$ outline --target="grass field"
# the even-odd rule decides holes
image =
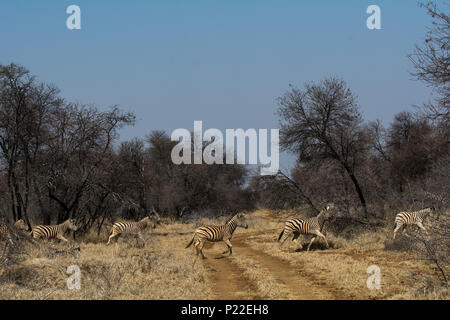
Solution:
[[[23,253],[15,257],[15,261],[5,263],[0,270],[0,299],[448,299],[448,289],[418,290],[415,275],[432,278],[437,275],[433,265],[416,259],[413,252],[385,249],[391,235],[389,230],[365,233],[349,240],[327,233],[331,248],[327,249],[321,241],[316,241],[309,252],[302,250],[297,251],[295,242],[287,241],[281,249],[276,240],[283,226],[283,220],[289,213],[276,214],[264,209],[247,214],[248,229],[237,229],[232,240],[233,256],[221,254],[226,247],[224,243],[208,244],[204,246],[205,260],[196,257],[193,248],[185,249],[197,225],[218,221],[204,220],[189,224],[166,221],[149,232],[149,239],[145,245],[133,238],[121,238],[117,244],[106,246],[107,230],[99,236],[91,234],[79,243],[64,244],[53,243],[36,246],[27,245]],[[81,290],[68,290],[66,282],[69,276],[66,268],[71,265],[78,265],[81,271]],[[369,276],[366,269],[373,264],[379,267],[381,278],[381,289],[368,289],[366,282]],[[304,249],[309,238],[304,238]]]

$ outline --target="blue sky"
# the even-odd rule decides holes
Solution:
[[[95,104],[102,109],[117,103],[124,110],[136,112],[137,120],[136,126],[121,131],[121,139],[143,136],[153,129],[166,130],[169,134],[176,128],[193,129],[193,120],[203,120],[203,128],[278,128],[276,99],[288,89],[288,85],[302,86],[306,82],[332,76],[343,77],[357,95],[365,120],[381,118],[387,125],[395,114],[429,99],[429,90],[421,83],[413,80],[409,73],[412,67],[406,55],[413,50],[414,44],[422,42],[430,19],[414,0],[382,1],[349,0],[345,1],[326,0],[266,1],[232,0],[212,1],[135,1],[100,0],[46,1],[1,0],[0,5],[0,64],[14,62],[25,66],[42,81],[56,84],[68,100]],[[371,3],[381,7],[382,30],[367,30],[366,25],[366,9]],[[68,30],[66,26],[66,8],[73,3],[81,8],[82,30]],[[292,166],[292,158],[285,155],[281,159],[281,169]]]

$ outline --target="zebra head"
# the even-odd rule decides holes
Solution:
[[[436,214],[436,208],[433,206],[426,208],[427,212],[426,216],[435,216]],[[437,217],[439,220],[440,216],[439,211],[437,214]]]
[[[26,224],[23,219],[21,219],[19,220],[14,223],[14,227],[20,230],[26,231],[28,229]]]
[[[245,216],[243,213],[240,213],[236,215],[237,219],[236,220],[237,226],[243,228],[248,229],[248,225],[246,221]]]
[[[151,216],[153,216],[153,222],[156,222],[156,224],[160,224],[161,223],[161,219],[158,213],[155,209],[153,205],[152,207]],[[150,215],[149,216],[150,218]]]
[[[68,229],[75,231],[79,230],[78,229],[78,228],[75,223],[75,219],[71,219],[67,220],[67,225]]]
[[[150,216],[149,216],[155,224],[161,224],[161,219],[159,215],[155,212]]]
[[[156,223],[155,223],[153,218],[150,215],[146,217],[141,221],[145,221],[147,224],[149,226],[154,229],[155,227],[156,229]],[[159,223],[158,219],[157,222],[158,223]]]
[[[335,208],[335,206],[333,203],[329,203],[320,211],[319,216],[323,217],[324,220],[330,220],[333,216],[333,212]]]

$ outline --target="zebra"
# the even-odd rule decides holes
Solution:
[[[44,238],[48,240],[53,239],[58,239],[67,242],[69,241],[64,237],[64,233],[69,229],[75,231],[79,228],[75,224],[75,219],[69,219],[58,225],[39,225],[34,227],[31,232],[31,236],[36,239]]]
[[[229,255],[232,255],[232,245],[230,241],[234,232],[238,226],[247,229],[248,225],[246,222],[244,214],[240,213],[230,218],[224,225],[214,226],[201,226],[195,230],[194,235],[192,239],[185,248],[188,248],[195,242],[194,246],[196,250],[196,255],[201,254],[202,259],[206,259],[202,251],[205,241],[209,241],[214,242],[224,241],[227,246],[227,250],[222,253],[224,254],[229,252]]]
[[[417,225],[421,229],[426,232],[428,232],[423,225],[423,222],[426,217],[432,213],[433,213],[437,210],[433,207],[428,207],[426,208],[412,212],[401,212],[396,215],[394,223],[394,228],[393,239],[395,239],[396,235],[399,230],[403,228],[403,234],[406,230],[406,225]]]
[[[303,247],[298,238],[301,234],[306,235],[313,235],[313,236],[306,250],[309,251],[311,245],[317,237],[323,238],[326,244],[327,248],[329,248],[328,242],[326,238],[321,231],[325,222],[331,218],[331,210],[334,206],[331,204],[329,204],[319,212],[319,214],[315,217],[310,218],[306,219],[296,218],[292,218],[286,221],[284,228],[281,232],[277,240],[279,243],[281,238],[280,248],[281,248],[286,239],[292,234],[294,235],[292,241],[294,241],[301,247],[298,249],[302,249]]]
[[[113,238],[117,242],[121,234],[133,234],[138,236],[144,243],[144,246],[146,241],[143,234],[145,229],[150,226],[155,229],[156,225],[148,215],[146,217],[137,222],[118,222],[114,223],[111,229],[107,243],[108,246]],[[159,216],[155,216],[157,217],[157,223],[159,223]]]
[[[0,222],[0,238],[7,239],[12,245],[13,243],[9,230],[6,224]],[[26,223],[25,223],[23,219],[20,219],[16,221],[13,226],[15,230],[19,230],[26,231],[27,229]]]

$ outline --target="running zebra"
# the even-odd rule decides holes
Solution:
[[[155,229],[156,225],[148,215],[146,217],[137,222],[118,222],[114,223],[111,229],[107,244],[108,246],[113,238],[117,242],[121,234],[133,234],[138,236],[144,243],[144,246],[146,241],[144,237],[144,232],[146,228],[150,226]]]
[[[5,239],[9,241],[12,245],[13,242],[7,226],[4,223],[0,222],[0,239]],[[19,219],[21,220],[16,221],[13,226],[15,230],[21,230],[26,231],[27,229],[26,223],[25,223],[23,219]]]
[[[230,256],[232,253],[232,246],[230,241],[234,232],[238,226],[247,229],[248,227],[247,223],[246,223],[244,214],[240,213],[235,215],[227,221],[224,225],[216,226],[202,226],[196,229],[193,237],[191,241],[187,244],[186,248],[188,248],[195,242],[194,246],[196,249],[196,255],[201,254],[202,259],[206,259],[202,251],[205,241],[209,241],[213,242],[224,241],[228,248],[228,250],[224,251],[223,254],[229,252]]]
[[[298,238],[301,235],[313,235],[313,236],[306,250],[309,251],[311,245],[318,236],[324,239],[328,249],[329,247],[326,237],[321,233],[324,223],[331,218],[331,210],[333,207],[333,205],[329,204],[319,212],[319,213],[316,217],[308,218],[309,219],[294,218],[287,220],[283,229],[278,238],[279,243],[281,238],[280,248],[287,238],[292,234],[294,235],[292,241],[295,241],[300,247],[301,250],[303,247]]]
[[[34,227],[31,232],[31,236],[36,239],[44,238],[48,240],[51,239],[58,239],[67,242],[69,241],[64,237],[64,233],[69,229],[75,231],[78,229],[75,223],[74,219],[69,219],[58,225],[39,225]]]
[[[394,231],[393,239],[395,240],[396,234],[399,230],[403,228],[403,234],[406,230],[406,225],[417,225],[421,229],[426,232],[427,232],[423,224],[424,219],[430,214],[435,212],[435,207],[428,207],[421,210],[413,212],[401,212],[397,214],[395,218]]]

